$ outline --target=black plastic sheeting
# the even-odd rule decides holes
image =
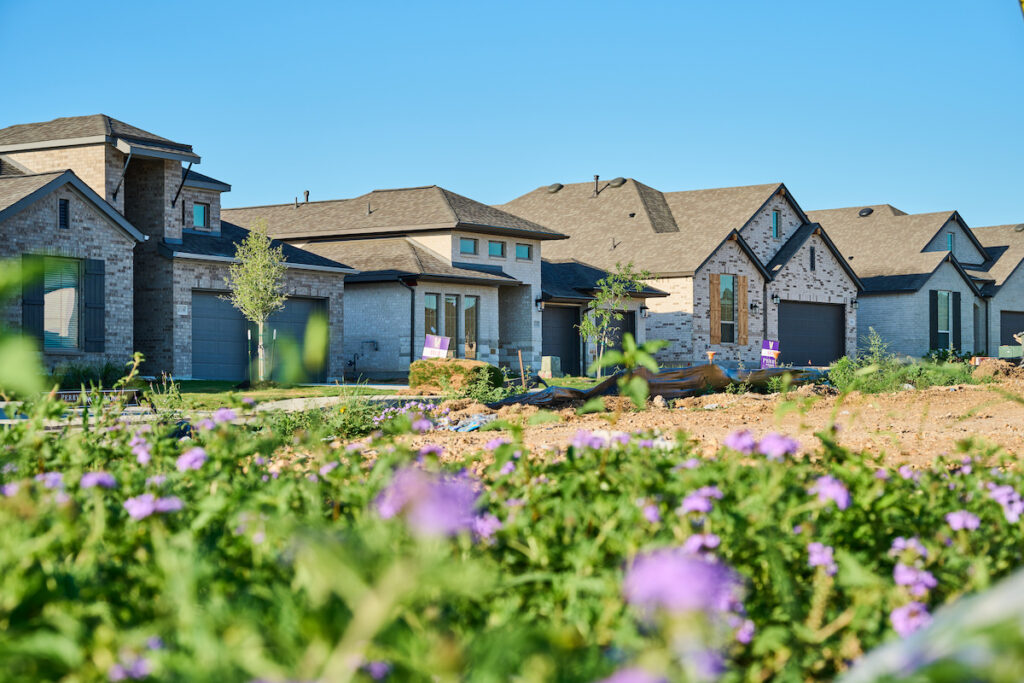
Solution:
[[[648,381],[650,396],[661,396],[667,399],[690,397],[713,391],[720,391],[730,385],[748,384],[753,387],[764,388],[772,378],[790,374],[793,386],[813,382],[823,377],[824,373],[820,370],[797,368],[773,368],[753,370],[729,369],[713,363],[685,368],[665,369],[655,375],[642,367],[634,372]],[[512,396],[487,406],[493,408],[517,404],[551,407],[574,402],[586,401],[594,397],[618,394],[617,380],[627,372],[621,370],[587,391],[563,387],[551,386],[540,391]]]

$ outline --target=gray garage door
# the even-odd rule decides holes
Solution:
[[[1014,334],[1024,331],[1024,312],[1019,312],[1001,311],[1000,318],[1000,345],[1009,345],[1018,346],[1019,344],[1013,338]]]
[[[249,356],[256,358],[255,327],[246,322],[240,312],[216,293],[194,291],[192,297],[192,360],[194,378],[240,381],[248,379]],[[269,318],[267,329],[267,356],[272,359],[277,350],[272,339],[274,329],[279,340],[289,337],[302,346],[307,321],[314,312],[326,312],[325,301],[316,299],[290,298],[284,308]],[[309,377],[309,381],[325,381],[326,367],[317,376]],[[252,327],[252,346],[250,351],[247,330]]]
[[[577,327],[579,320],[579,307],[546,306],[542,315],[542,356],[556,356],[560,358],[562,372],[569,375],[577,375],[581,374],[580,359],[580,336]]]
[[[790,364],[798,366],[808,365],[826,366],[845,354],[845,307],[841,304],[828,304],[782,301],[779,310],[780,363]]]

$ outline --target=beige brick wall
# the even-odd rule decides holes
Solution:
[[[821,237],[812,235],[767,286],[768,316],[768,338],[779,340],[778,307],[770,303],[772,296],[776,294],[783,300],[837,304],[844,304],[846,313],[845,346],[847,355],[856,356],[858,340],[857,316],[851,302],[858,297],[856,287],[831,252]],[[810,270],[810,248],[815,249],[815,271]]]
[[[778,251],[803,223],[798,213],[786,196],[777,191],[769,200],[741,230],[741,235],[762,262],[766,264],[773,258]],[[774,239],[771,232],[772,214],[775,210],[779,211],[779,239]]]
[[[183,187],[176,208],[179,220],[183,220],[183,229],[206,231],[194,226],[193,209],[194,202],[209,204],[209,233],[214,234],[220,234],[221,208],[220,192],[198,188]]]
[[[25,253],[61,256],[79,259],[97,259],[105,261],[105,347],[103,353],[66,352],[45,354],[44,359],[48,367],[64,362],[98,364],[108,361],[119,364],[129,361],[133,350],[133,303],[132,292],[133,266],[132,251],[137,243],[75,190],[65,185],[0,224],[0,258],[18,258]],[[5,324],[18,329],[21,324],[21,297],[7,303],[2,314]],[[57,227],[58,199],[69,199],[70,228],[66,230]]]
[[[694,279],[693,353],[690,360],[697,363],[707,362],[706,352],[710,350],[716,351],[715,362],[739,362],[748,366],[760,364],[760,354],[763,337],[763,313],[765,309],[763,298],[764,278],[736,242],[728,241],[720,247],[698,271]],[[710,300],[709,277],[711,273],[741,275],[748,278],[748,343],[742,346],[735,343],[710,344]],[[752,303],[757,303],[755,310],[749,308]]]
[[[661,339],[669,342],[669,346],[658,352],[656,358],[661,366],[666,367],[678,366],[693,359],[693,277],[675,277],[673,278],[656,278],[645,281],[648,285],[667,292],[670,296],[661,298],[652,298],[646,301],[651,313],[646,322],[646,339]]]

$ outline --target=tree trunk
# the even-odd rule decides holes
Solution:
[[[258,359],[258,376],[260,384],[266,380],[266,367],[265,356],[264,333],[265,323],[261,321],[257,323],[258,329],[257,351]]]
[[[599,379],[602,377],[603,367],[601,364],[605,344],[604,343],[603,338],[599,338],[598,343],[598,350],[597,363],[596,378]]]

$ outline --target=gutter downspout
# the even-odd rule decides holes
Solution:
[[[410,294],[410,356],[410,367],[415,358],[414,352],[415,350],[415,322],[416,300],[415,279],[411,286],[401,279],[398,279],[399,284],[409,290]]]

